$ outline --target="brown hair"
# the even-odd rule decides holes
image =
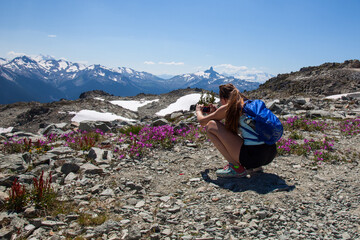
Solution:
[[[249,99],[246,97],[241,93],[239,91],[233,84],[229,83],[228,84],[222,85],[219,86],[219,97],[228,100],[227,105],[225,120],[225,127],[229,130],[235,133],[238,133],[238,129],[239,119],[242,114],[243,114],[242,109],[245,100]]]

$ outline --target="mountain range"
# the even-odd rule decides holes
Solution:
[[[205,71],[201,71],[194,73],[174,76],[169,79],[164,79],[146,72],[140,72],[127,67],[110,68],[99,65],[93,65],[87,66],[83,64],[70,62],[62,59],[58,60],[46,56],[30,57],[25,55],[13,58],[11,61],[0,57],[0,104],[6,104],[21,101],[31,101],[46,102],[55,101],[63,98],[72,100],[77,99],[82,92],[94,90],[102,90],[111,94],[119,96],[132,96],[140,93],[157,94],[165,93],[180,88],[200,88],[217,92],[220,84],[231,82],[242,91],[255,89],[259,87],[260,83],[255,81],[248,81],[232,76],[228,76],[217,73],[212,67]]]

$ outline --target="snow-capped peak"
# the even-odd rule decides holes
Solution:
[[[0,65],[6,64],[8,61],[8,60],[4,58],[0,58]]]
[[[52,56],[48,55],[44,55],[40,54],[41,55],[34,56],[31,58],[38,62],[42,61],[55,60],[57,60]]]

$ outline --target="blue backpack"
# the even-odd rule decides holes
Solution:
[[[260,100],[246,100],[243,110],[247,115],[250,118],[255,121],[254,127],[255,125],[255,131],[259,140],[264,142],[269,145],[275,144],[281,137],[283,133],[283,127],[281,121],[266,107],[264,102]]]

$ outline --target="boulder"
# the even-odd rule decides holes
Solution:
[[[110,132],[111,130],[111,124],[110,122],[92,121],[84,121],[80,123],[79,128],[80,130],[85,131],[93,131],[97,129],[99,129],[104,132]]]
[[[12,155],[8,155],[0,157],[0,164],[1,162],[0,168],[2,169],[6,169],[10,171],[20,171],[25,169],[25,162],[22,156],[22,154],[10,154]]]
[[[61,167],[61,172],[67,175],[72,172],[73,173],[75,173],[79,171],[80,167],[78,164],[69,162],[68,163],[64,163]]]
[[[112,157],[112,152],[107,150],[105,150],[98,148],[95,147],[91,148],[88,154],[88,157],[93,160],[97,162],[98,163],[107,163],[111,161]]]
[[[166,119],[162,118],[161,118],[159,119],[158,119],[151,123],[151,126],[159,126],[168,125],[169,123]]]
[[[90,163],[87,163],[83,164],[80,168],[80,170],[86,174],[101,174],[103,173],[103,169],[96,166]]]
[[[49,151],[48,150],[48,154],[62,155],[67,154],[73,154],[77,152],[69,147],[57,147],[53,149]]]
[[[59,127],[65,127],[66,125],[65,126],[58,124],[52,124],[46,127],[40,132],[44,135],[48,135],[53,134],[60,135],[64,133],[64,131]]]

